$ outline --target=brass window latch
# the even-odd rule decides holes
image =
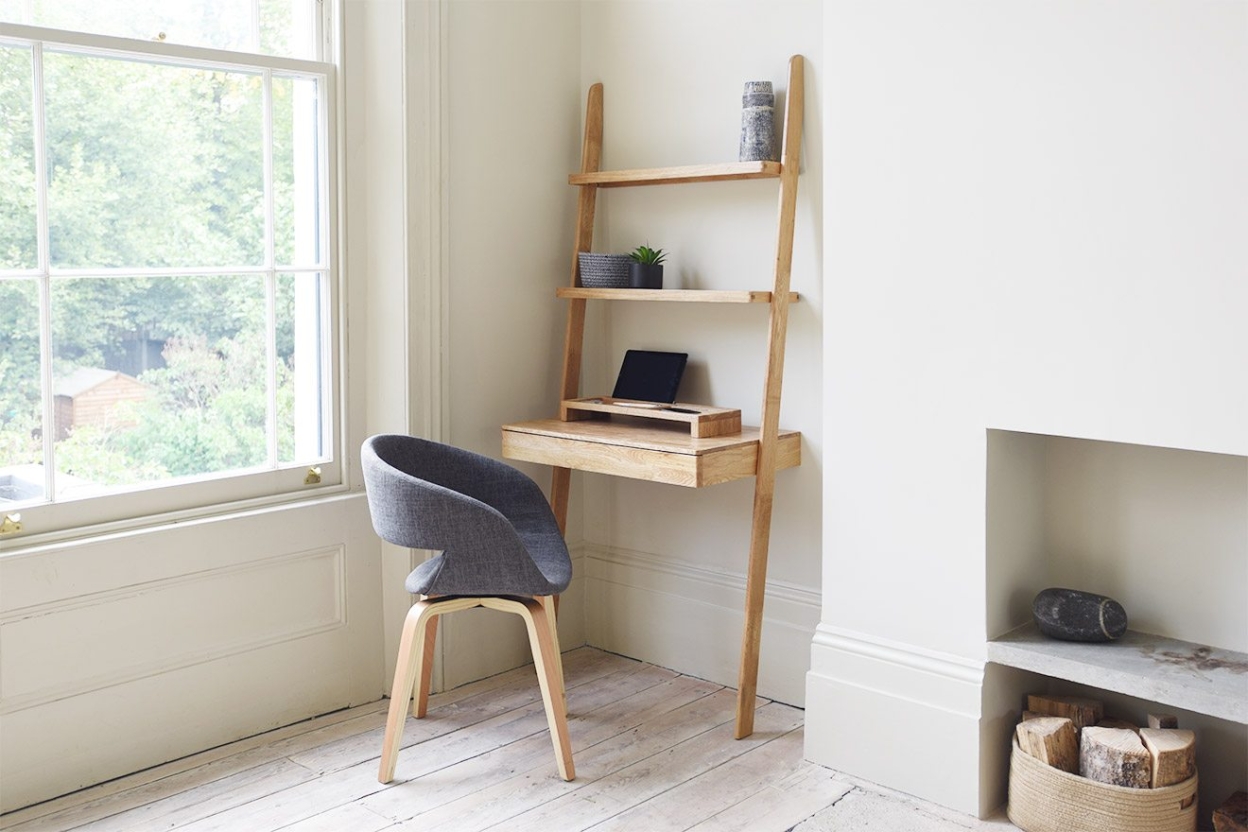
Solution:
[[[0,535],[13,534],[22,531],[23,527],[20,513],[12,513],[10,514],[5,514],[2,521],[0,521]]]
[[[313,484],[317,484],[321,482],[321,474],[322,472],[320,466],[313,466],[308,468],[307,474],[305,478],[304,483],[309,485]]]

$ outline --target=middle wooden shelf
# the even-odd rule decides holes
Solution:
[[[701,438],[691,437],[686,425],[638,424],[633,421],[563,421],[559,419],[543,419],[509,424],[502,426],[502,449],[504,458],[690,487],[702,487],[754,476],[758,466],[759,428],[747,427],[733,435]],[[801,432],[780,430],[778,435],[776,453],[776,470],[795,467],[801,464]]]

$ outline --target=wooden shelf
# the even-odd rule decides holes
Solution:
[[[685,425],[641,425],[634,422],[581,421],[567,422],[555,418],[504,425],[502,429],[502,451],[505,458],[612,475],[692,487],[702,487],[754,476],[756,472],[759,444],[759,429],[747,427],[735,435],[693,439]],[[777,442],[776,470],[800,466],[800,431],[780,431]]]
[[[1051,639],[1040,633],[1034,624],[1026,624],[987,644],[988,659],[993,662],[1240,723],[1248,723],[1248,654],[1130,631],[1116,641],[1105,643],[1068,642]]]
[[[600,187],[619,187],[761,179],[773,179],[781,177],[782,163],[770,161],[750,161],[718,164],[576,173],[569,175],[569,183],[573,185],[596,185]]]
[[[621,416],[634,419],[653,420],[682,425],[695,438],[738,435],[742,430],[740,409],[729,409],[691,403],[674,403],[669,405],[603,396],[587,398],[569,399],[561,402],[559,419],[564,422],[594,419],[608,419],[612,416]]]
[[[636,301],[721,303],[754,304],[771,304],[773,292],[768,291],[753,291],[669,289],[637,289],[625,288],[613,289],[570,287],[560,287],[555,290],[558,298]],[[790,304],[800,299],[798,292],[789,292]]]

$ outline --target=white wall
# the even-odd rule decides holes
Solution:
[[[1248,209],[1247,6],[1242,2],[977,2],[970,0],[888,0],[876,3],[830,2],[825,8],[826,189],[825,473],[824,608],[808,682],[808,757],[973,813],[989,810],[997,796],[979,786],[979,737],[985,641],[986,429],[994,428],[1245,455],[1248,451],[1248,279]]]
[[[803,299],[791,307],[781,427],[803,431],[802,467],[778,474],[758,693],[800,705],[809,642],[818,613],[822,447],[821,394],[822,283],[819,235],[822,207],[821,8],[820,2],[605,2],[583,4],[580,96],[595,82],[604,83],[604,169],[736,161],[743,83],[771,79],[783,103],[790,55],[806,57],[805,135],[791,286]],[[753,485],[749,480],[697,490],[584,474],[589,643],[736,686]],[[666,288],[770,289],[775,251],[777,188],[774,180],[676,187],[599,190],[594,251],[626,252],[643,243],[670,251],[664,278]],[[740,408],[747,424],[759,424],[767,334],[767,308],[590,303],[582,390],[584,394],[609,393],[625,349],[642,348],[688,352],[691,358],[679,399]]]
[[[567,284],[576,196],[566,182],[567,174],[579,166],[579,112],[580,6],[563,0],[497,1],[456,0],[446,5],[446,213],[447,427],[443,441],[487,455],[500,457],[501,424],[552,415],[557,405],[565,307],[554,296],[556,286]],[[442,627],[444,684],[449,687],[531,661],[525,632],[516,616],[476,609],[447,618]],[[579,557],[575,581],[560,605],[560,645],[565,650],[584,643]],[[524,467],[544,488],[549,486],[550,470],[542,465]],[[572,522],[567,535],[577,556],[580,523]]]

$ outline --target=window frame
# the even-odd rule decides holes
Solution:
[[[67,48],[78,53],[184,67],[263,74],[264,80],[288,77],[314,77],[323,91],[318,109],[320,194],[323,206],[319,231],[325,241],[324,260],[314,267],[280,268],[269,251],[264,266],[246,271],[275,274],[325,274],[326,293],[321,315],[326,358],[323,408],[330,424],[325,436],[325,457],[317,462],[281,463],[263,470],[232,471],[119,488],[102,495],[0,509],[0,513],[20,513],[23,531],[0,539],[0,549],[64,539],[276,505],[348,490],[344,468],[347,412],[343,371],[346,364],[345,292],[342,285],[341,194],[339,190],[341,109],[339,98],[341,47],[338,3],[316,0],[316,43],[323,60],[289,58],[0,22],[0,43],[32,48],[35,119],[35,165],[39,247],[37,269],[7,271],[9,279],[38,279],[41,296],[49,290],[52,270],[47,249],[47,193],[40,62],[42,48]],[[157,272],[161,275],[212,273],[213,269],[58,269],[56,275]],[[41,343],[41,374],[45,391],[50,389],[50,344]],[[271,167],[271,138],[266,127],[266,171]],[[44,424],[49,425],[51,396],[44,396]],[[223,268],[216,272],[235,274],[237,269]],[[41,302],[41,318],[50,309]],[[41,319],[41,330],[48,331],[48,322]]]

